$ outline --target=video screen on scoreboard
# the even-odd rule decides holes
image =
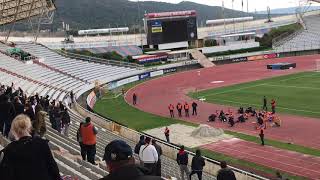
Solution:
[[[148,32],[148,44],[156,45],[159,44],[170,43],[187,41],[196,40],[197,38],[197,28],[196,17],[188,17],[186,18],[176,18],[160,19],[150,20],[147,22]]]

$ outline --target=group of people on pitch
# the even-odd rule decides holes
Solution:
[[[189,102],[184,102],[186,103],[182,104],[179,102],[178,104],[177,102],[176,108],[173,104],[169,104],[168,107],[171,119],[172,118],[176,117],[175,116],[174,110],[176,109],[178,113],[178,116],[181,117],[182,117],[182,111],[183,109],[185,113],[185,117],[189,117],[189,111],[190,107],[188,103]],[[191,105],[192,109],[192,115],[197,115],[197,108],[198,104],[195,102],[194,101]]]
[[[259,129],[267,127],[266,126],[266,122],[272,122],[274,126],[279,127],[281,123],[280,124],[280,119],[275,115],[276,101],[272,98],[271,104],[271,108],[272,112],[268,112],[267,104],[267,100],[265,96],[264,95],[263,102],[263,110],[258,112],[252,107],[249,107],[245,109],[242,107],[239,108],[237,112],[238,112],[239,116],[238,117],[235,121],[234,114],[229,108],[227,112],[222,111],[224,110],[218,111],[217,109],[215,114],[211,114],[208,118],[208,122],[214,122],[217,118],[222,122],[228,122],[232,128],[236,123],[243,123],[251,117],[256,117],[257,123],[256,121],[257,127],[255,128]]]

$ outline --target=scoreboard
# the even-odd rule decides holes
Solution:
[[[171,12],[155,13],[145,14],[145,29],[147,33],[147,40],[149,45],[154,45],[177,42],[197,40],[197,22],[196,11],[179,11],[177,12]]]

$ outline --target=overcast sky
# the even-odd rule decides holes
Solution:
[[[271,9],[282,8],[290,7],[294,7],[299,5],[299,1],[303,1],[305,2],[308,0],[248,0],[249,4],[249,11],[253,12],[253,11],[257,10],[258,11],[263,11],[267,9],[267,6],[270,6]],[[217,6],[221,6],[222,4],[222,0],[187,0],[193,2],[210,5]],[[242,0],[234,0],[234,9],[241,10],[242,8]],[[150,0],[153,1],[159,1],[173,3],[178,3],[182,1],[183,0]],[[225,7],[232,8],[232,0],[224,0]],[[248,10],[247,9],[247,0],[243,0],[244,2],[244,11]],[[138,1],[136,0],[131,0],[134,1]]]

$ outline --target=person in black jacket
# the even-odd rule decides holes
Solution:
[[[197,174],[199,180],[202,180],[202,175],[203,167],[205,166],[205,162],[203,156],[202,158],[201,153],[199,149],[197,150],[196,151],[196,155],[193,157],[192,162],[191,168],[192,170],[189,176],[189,179],[191,180],[191,178],[193,174]]]
[[[3,131],[4,136],[8,137],[9,132],[11,127],[12,120],[13,120],[16,114],[16,112],[14,106],[10,101],[9,103],[9,98],[8,96],[3,94],[3,95],[0,96],[0,129],[1,133],[4,128],[4,133]]]
[[[157,176],[161,176],[161,161],[162,149],[160,145],[158,145],[155,139],[152,139],[152,145],[156,148],[158,155],[158,160],[156,166],[156,170],[155,175]]]
[[[193,102],[192,105],[192,112],[193,110],[192,115],[197,115],[197,106],[198,106],[196,102]]]
[[[14,99],[14,106],[16,111],[16,115],[23,114],[24,112],[24,106],[21,102],[18,96],[17,95]]]
[[[235,174],[234,173],[231,169],[227,167],[227,163],[224,161],[223,161],[220,163],[221,169],[218,171],[217,180],[236,180]]]
[[[49,148],[48,141],[37,137],[32,138],[30,134],[31,128],[31,122],[29,117],[25,115],[19,115],[14,119],[12,123],[12,127],[11,131],[14,136],[16,140],[10,143],[4,150],[4,154],[3,159],[0,165],[0,169],[1,179],[6,180],[24,180],[28,179],[37,180],[59,180],[60,176],[58,167],[55,161]]]
[[[70,121],[70,116],[68,112],[68,110],[66,107],[62,113],[62,122],[61,120],[62,124],[62,132],[67,138],[69,135],[69,128],[71,120]]]
[[[139,142],[136,144],[134,151],[134,153],[139,154],[141,146],[145,144],[145,137],[146,136],[142,135],[141,134]]]
[[[183,180],[184,180],[184,175],[185,173],[187,177],[188,177],[190,173],[188,167],[188,153],[184,150],[184,146],[181,146],[179,152],[178,151],[176,160],[180,168],[181,178]]]
[[[106,162],[108,170],[110,174],[99,180],[162,180],[162,178],[158,176],[150,176],[148,175],[149,171],[146,169],[142,167],[135,165],[135,159],[134,159],[131,147],[125,142],[120,140],[116,140],[111,142],[107,145],[105,149],[105,153],[103,158]]]
[[[35,120],[35,114],[33,110],[32,105],[29,103],[28,102],[25,106],[25,113],[23,114],[26,114],[31,120],[33,123]]]

